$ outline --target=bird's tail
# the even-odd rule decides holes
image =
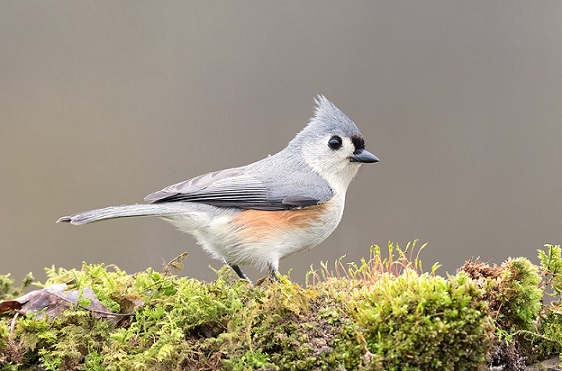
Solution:
[[[180,214],[186,210],[179,205],[171,203],[166,204],[138,204],[115,206],[81,212],[68,216],[61,217],[57,222],[67,222],[76,225],[80,225],[103,220],[128,217],[153,216],[160,216],[162,217],[176,215]]]

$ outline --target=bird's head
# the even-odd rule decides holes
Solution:
[[[303,160],[320,175],[327,180],[336,191],[345,191],[350,182],[357,172],[361,164],[379,162],[378,158],[365,149],[365,143],[363,137],[355,124],[331,102],[320,94],[316,99],[317,106],[314,114],[309,123],[289,144],[289,148],[295,151],[300,151]]]

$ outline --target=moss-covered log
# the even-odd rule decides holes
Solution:
[[[544,269],[535,266],[525,259],[512,259],[497,268],[470,261],[456,274],[446,278],[436,275],[434,270],[422,274],[418,260],[408,260],[406,252],[390,245],[388,258],[383,259],[379,250],[374,248],[371,260],[345,267],[340,262],[332,272],[325,267],[309,276],[309,284],[304,288],[284,277],[279,283],[267,281],[255,286],[234,277],[228,269],[218,270],[216,281],[208,283],[171,275],[167,268],[162,274],[151,269],[131,275],[114,267],[84,264],[81,270],[49,269],[47,285],[65,282],[70,290],[92,289],[96,297],[110,312],[135,314],[117,321],[92,312],[87,306],[91,298],[85,297],[58,316],[39,316],[30,312],[15,318],[13,310],[0,316],[0,370],[34,369],[59,370],[213,370],[217,369],[246,370],[255,369],[278,370],[486,370],[503,347],[517,353],[513,344],[526,343],[528,353],[538,347],[551,353],[560,349],[554,333],[561,322],[553,311],[540,313],[542,296],[541,275]],[[3,276],[0,283],[0,300],[19,295],[8,276]],[[511,363],[515,371],[522,358],[518,355],[502,361]],[[550,316],[551,320],[538,327],[539,321]],[[549,330],[548,336],[541,333],[541,327]]]

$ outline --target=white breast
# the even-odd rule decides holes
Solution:
[[[285,210],[283,216],[279,217],[278,211],[240,211],[233,209],[223,209],[215,208],[212,213],[207,212],[180,216],[164,218],[181,230],[193,235],[206,252],[215,258],[235,265],[250,265],[263,270],[269,265],[276,267],[280,259],[305,249],[309,249],[324,241],[335,229],[339,223],[343,213],[344,197],[339,195],[330,201],[316,207],[321,211],[317,214],[312,207],[299,210]],[[268,218],[273,216],[273,221],[262,223],[252,218]]]

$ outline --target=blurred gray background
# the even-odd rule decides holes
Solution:
[[[337,231],[322,245],[282,261],[280,270],[301,283],[308,267],[346,255],[345,262],[368,257],[370,244],[385,246],[389,239],[403,245],[414,239],[430,243],[421,256],[427,269],[437,260],[445,266],[438,272],[452,272],[468,258],[479,255],[482,260],[499,263],[511,256],[535,257],[544,243],[562,243],[562,3],[558,1],[418,1],[327,2],[323,1],[151,2],[134,0],[117,2],[33,1],[0,1],[0,195],[0,273],[10,273],[18,279],[31,270],[42,279],[44,266],[80,267],[82,261],[115,264],[131,273],[152,266],[156,269],[185,250],[190,254],[182,274],[210,281],[215,275],[208,265],[218,268],[221,264],[206,257],[191,238],[158,219],[127,219],[77,227],[54,223],[59,216],[87,209],[141,201],[146,194],[208,171],[247,164],[282,149],[312,116],[314,95],[323,93],[355,121],[366,138],[367,149],[379,156],[382,162],[363,167],[349,189],[345,215]],[[254,280],[263,274],[245,268]]]

